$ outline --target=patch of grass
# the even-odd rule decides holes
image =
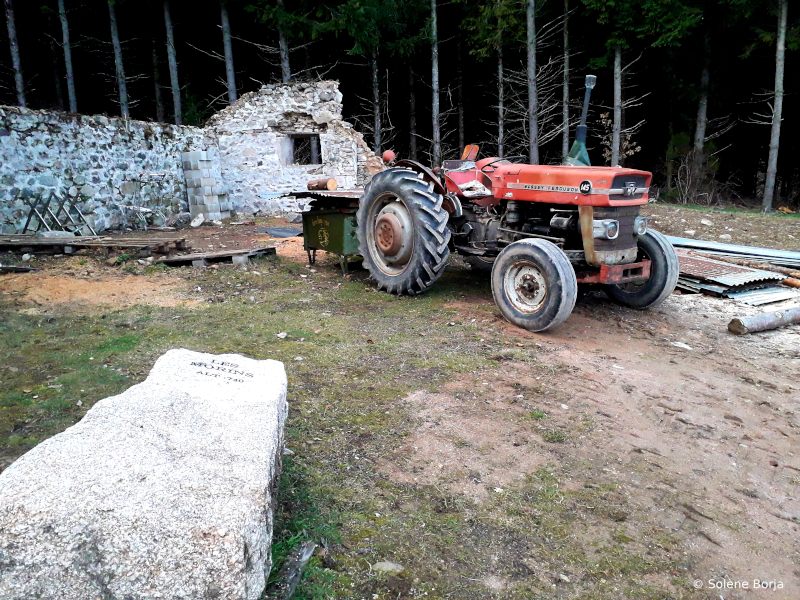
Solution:
[[[129,334],[116,337],[105,341],[97,347],[96,352],[99,354],[116,354],[128,352],[137,346],[141,340],[140,336]]]
[[[565,442],[567,438],[566,434],[562,431],[558,429],[550,429],[542,433],[542,439],[547,442],[552,443],[560,443]]]
[[[130,273],[135,274],[137,273],[137,269],[135,265],[126,265],[122,267],[122,270]]]
[[[171,267],[162,263],[157,264],[152,264],[147,266],[144,270],[144,274],[151,275],[161,273],[170,270]]]
[[[546,418],[546,413],[542,410],[538,409],[534,409],[530,414],[530,418],[536,420],[540,420]]]

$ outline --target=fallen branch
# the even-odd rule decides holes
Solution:
[[[269,600],[287,600],[292,596],[313,553],[317,546],[316,543],[309,541],[300,546],[286,561],[281,569],[275,582],[266,593],[265,598]]]
[[[749,333],[770,330],[783,326],[796,323],[800,323],[800,307],[787,310],[767,313],[746,317],[733,318],[728,325],[728,330],[733,333],[739,335],[743,335]]]

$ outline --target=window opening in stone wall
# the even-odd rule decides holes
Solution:
[[[299,165],[314,165],[321,164],[320,155],[320,142],[319,135],[315,134],[307,134],[305,135],[294,135],[290,136],[293,144],[293,157],[292,164]]]

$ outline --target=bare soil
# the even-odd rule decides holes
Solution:
[[[545,463],[569,464],[571,470],[601,471],[617,482],[627,500],[645,516],[628,525],[628,536],[636,537],[655,524],[680,535],[697,558],[692,568],[693,578],[703,580],[765,580],[784,581],[785,598],[796,597],[800,575],[800,496],[800,379],[800,326],[741,338],[727,334],[726,325],[732,315],[756,311],[727,301],[698,296],[675,295],[656,311],[640,312],[621,309],[598,294],[583,299],[566,323],[550,334],[540,335],[518,330],[498,319],[481,330],[482,339],[498,336],[545,348],[542,363],[536,367],[499,356],[499,369],[478,379],[451,382],[438,394],[414,393],[405,400],[413,406],[419,421],[409,440],[378,466],[394,480],[404,483],[437,485],[482,503],[495,489],[499,495]],[[533,406],[530,401],[548,367],[558,371],[555,387]],[[580,431],[562,444],[549,443],[540,438],[543,431],[576,429]],[[738,590],[724,598],[776,598],[772,590],[760,590],[741,597]],[[457,315],[465,320],[474,317],[473,306],[464,305]],[[520,420],[536,408],[545,413],[544,418]],[[691,351],[672,346],[673,342],[688,344]]]
[[[648,204],[641,213],[651,218],[650,226],[666,234],[678,237],[691,238],[707,241],[794,251],[800,251],[800,215],[764,214],[760,212],[731,209],[703,209],[667,204]],[[730,236],[728,239],[719,236]]]

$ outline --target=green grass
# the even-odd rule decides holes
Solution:
[[[142,380],[156,359],[168,349],[179,347],[214,353],[236,352],[253,358],[283,360],[288,374],[290,411],[284,438],[294,455],[284,457],[274,525],[273,559],[276,570],[295,547],[307,540],[328,544],[328,555],[313,557],[294,599],[353,598],[528,598],[541,600],[575,596],[592,600],[610,597],[614,586],[644,584],[646,575],[673,573],[679,552],[673,547],[645,551],[628,527],[637,511],[610,481],[595,480],[596,472],[563,458],[499,493],[489,489],[489,500],[481,504],[436,485],[400,484],[385,475],[377,466],[406,441],[418,422],[414,410],[401,400],[416,390],[438,391],[456,379],[487,381],[497,368],[529,369],[542,379],[536,389],[516,387],[534,407],[557,385],[557,371],[539,366],[536,347],[510,348],[500,335],[479,343],[481,320],[494,315],[488,281],[461,269],[449,269],[429,293],[417,299],[377,293],[360,272],[347,281],[332,268],[319,267],[315,275],[296,263],[266,258],[254,266],[262,275],[230,268],[177,271],[204,302],[194,307],[137,306],[123,310],[97,308],[87,313],[27,314],[0,298],[0,467],[35,445],[79,420],[94,403]],[[554,418],[531,406],[520,414],[552,425],[541,437],[551,442],[566,442],[570,425],[549,423]],[[383,559],[406,567],[399,575],[378,574],[370,567]],[[460,318],[451,303],[476,298],[470,311],[477,322]],[[661,589],[651,582],[653,594],[635,598],[686,597],[684,590]],[[488,588],[481,579],[491,573],[506,582],[501,593]],[[515,420],[514,414],[498,414],[498,430]],[[549,574],[569,571],[570,583],[552,581]],[[591,486],[569,491],[565,484],[592,480]],[[588,524],[600,532],[596,537],[584,533]]]

